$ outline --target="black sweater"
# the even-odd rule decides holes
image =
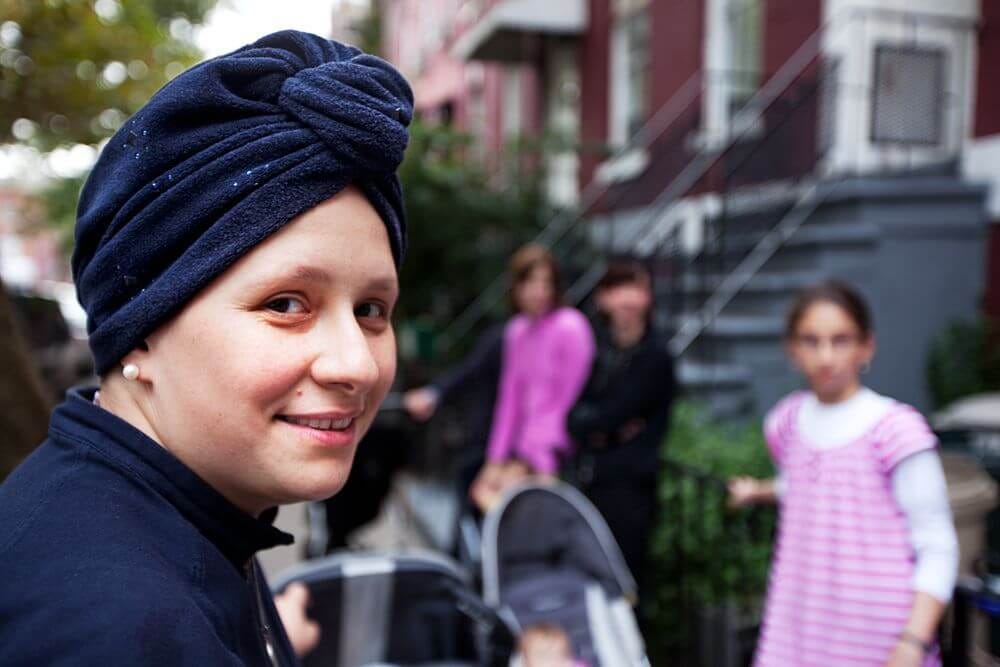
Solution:
[[[0,487],[0,568],[4,581],[0,589],[0,665],[270,665],[263,638],[266,625],[281,666],[297,664],[253,555],[257,550],[292,542],[290,536],[236,508],[162,447],[119,418],[92,404],[93,392],[72,392],[53,414],[49,438]]]
[[[582,486],[618,484],[651,483],[655,480],[659,465],[659,449],[669,425],[670,410],[675,396],[674,364],[664,337],[651,330],[634,346],[623,349],[617,347],[606,332],[599,329],[598,350],[589,380],[580,398],[568,416],[568,428],[577,446],[575,475]],[[643,424],[643,429],[631,438],[623,439],[620,434],[625,426],[638,420]]]

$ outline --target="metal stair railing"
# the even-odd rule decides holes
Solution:
[[[824,197],[819,194],[818,183],[812,182],[800,193],[794,206],[751,250],[721,282],[693,318],[687,318],[669,342],[672,353],[678,357],[685,353],[698,337],[713,323],[720,313],[806,221],[818,207]]]
[[[670,340],[671,351],[678,356],[684,354],[691,346],[715,321],[730,302],[743,290],[765,265],[791,238],[806,222],[822,203],[837,191],[845,181],[829,181],[821,188],[816,174],[803,174],[794,203],[772,228],[768,230],[744,257],[724,277],[693,316],[685,319]],[[842,29],[859,18],[894,19],[904,19],[913,26],[924,20],[934,25],[943,25],[968,29],[968,23],[955,17],[931,13],[912,12],[880,8],[854,8],[845,12],[846,20],[838,29]],[[751,110],[750,126],[760,120],[762,109]],[[817,155],[816,165],[822,161],[822,155]],[[815,34],[830,28],[829,24]]]
[[[629,142],[617,149],[608,160],[620,159],[632,151],[647,148],[664,134],[701,94],[701,72],[691,76],[678,90],[640,129]],[[576,223],[585,218],[614,183],[592,179],[580,194],[580,202],[573,212],[559,212],[532,241],[554,250]],[[505,274],[499,274],[448,326],[442,334],[441,350],[445,351],[469,331],[505,296],[507,289]]]
[[[757,90],[737,115],[740,119],[740,128],[728,134],[724,140],[698,154],[677,177],[666,186],[647,209],[643,220],[631,234],[625,245],[635,246],[648,236],[657,232],[656,228],[666,209],[690,191],[723,156],[746,139],[762,119],[765,113],[808,69],[822,54],[822,39],[825,33],[838,18],[834,17],[821,26],[807,38],[764,85]],[[567,300],[577,304],[594,288],[606,268],[606,262],[602,261],[595,264],[567,290]],[[671,221],[673,226],[677,226],[677,221]]]
[[[858,19],[868,17],[953,22],[957,19],[946,15],[869,7],[849,7],[827,20],[799,45],[792,55],[751,97],[743,108],[733,116],[740,121],[721,141],[701,150],[660,192],[651,204],[644,207],[640,219],[624,242],[624,246],[651,252],[677,231],[680,221],[675,218],[662,223],[668,209],[690,193],[719,161],[729,156],[735,147],[746,144],[747,140],[766,141],[771,129],[761,138],[754,136],[766,114],[822,57],[824,41],[834,29],[841,30]],[[698,72],[688,79],[675,95],[657,111],[628,144],[617,150],[611,160],[619,158],[638,148],[648,148],[679,120],[702,93],[711,72]],[[533,240],[559,254],[560,244],[577,223],[585,219],[594,207],[614,184],[593,179],[584,189],[576,212],[558,214]],[[742,288],[777,248],[767,251],[771,243],[785,233],[790,236],[809,217],[792,215],[787,224],[774,228],[774,234],[761,241],[761,248],[739,266],[740,274],[719,287],[720,294],[711,299],[712,307],[721,310]],[[441,349],[446,350],[470,331],[503,297],[507,289],[505,276],[501,274],[448,325],[443,333]],[[606,259],[598,257],[566,291],[566,302],[577,305],[592,291],[606,268]],[[706,321],[695,329],[690,324],[683,335],[672,344],[686,350],[716,316],[703,308]],[[814,190],[807,188],[799,200],[803,211],[813,212],[816,206]],[[761,262],[751,274],[746,272],[757,262]]]

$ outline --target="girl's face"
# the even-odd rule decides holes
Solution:
[[[552,309],[555,300],[554,277],[550,267],[545,264],[539,264],[529,272],[527,276],[515,286],[516,294],[516,301],[521,312],[531,317],[539,317]]]
[[[326,498],[338,492],[347,478],[358,442],[368,429],[394,378],[396,360],[395,339],[390,317],[399,289],[387,233],[377,213],[357,189],[349,188],[293,221],[238,261],[147,340],[148,350],[136,350],[126,359],[140,366],[143,391],[139,404],[154,437],[232,502],[254,515],[275,504]]]
[[[823,300],[809,306],[801,316],[788,343],[788,351],[791,358],[800,371],[805,375],[810,386],[821,401],[829,403],[839,402],[851,396],[860,386],[859,375],[863,366],[871,361],[875,348],[874,337],[864,336],[851,316],[839,305]]]

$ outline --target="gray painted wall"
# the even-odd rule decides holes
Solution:
[[[739,405],[760,415],[782,396],[801,385],[801,379],[785,359],[780,334],[782,315],[796,290],[824,278],[840,278],[857,285],[868,298],[873,309],[878,347],[875,363],[864,381],[874,389],[927,411],[931,406],[924,368],[931,340],[947,325],[958,319],[976,318],[984,291],[987,244],[986,187],[963,182],[955,176],[909,176],[855,178],[822,184],[823,200],[818,210],[762,269],[759,284],[738,295],[721,314],[719,331],[705,335],[685,354],[683,365],[699,365],[703,378],[705,366],[746,370],[746,401],[733,401],[733,384],[722,388],[703,382],[690,384],[695,394],[725,406]],[[762,223],[758,213],[753,224],[761,230],[779,221]],[[729,229],[738,228],[739,220],[728,220]]]

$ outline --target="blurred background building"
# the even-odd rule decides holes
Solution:
[[[227,52],[274,30],[292,28],[324,34],[378,53],[398,66],[413,84],[417,116],[402,173],[412,234],[399,311],[401,383],[411,386],[471,342],[487,321],[504,315],[504,266],[511,249],[535,237],[553,247],[567,271],[569,300],[583,305],[610,255],[627,254],[646,258],[656,273],[660,327],[678,355],[686,393],[664,451],[663,521],[657,537],[654,621],[666,654],[701,639],[702,664],[721,665],[738,652],[725,637],[752,637],[753,621],[731,617],[733,590],[762,591],[770,541],[767,518],[756,524],[725,511],[721,479],[750,471],[765,475],[769,466],[756,417],[798,382],[782,353],[782,314],[791,295],[809,283],[835,276],[859,285],[873,303],[880,350],[867,384],[926,411],[1000,386],[996,322],[1000,315],[1000,0],[316,0],[275,3],[267,0],[49,0],[0,5],[14,14],[0,16],[0,352],[0,427],[8,436],[1,469],[6,472],[43,437],[50,400],[88,374],[84,315],[76,302],[67,264],[78,189],[107,137],[165,81],[200,59]],[[368,528],[370,543],[393,548],[448,540],[449,479],[461,427],[444,410],[418,434],[391,396],[333,512],[358,525],[383,512]],[[963,573],[983,550],[982,516],[996,501],[951,473],[952,501],[964,546]],[[963,449],[1000,480],[998,427],[967,419],[960,426],[938,426],[946,449]],[[264,562],[271,573],[303,556],[299,546],[268,552]],[[281,525],[305,537],[305,509],[283,510]],[[50,390],[38,405],[24,403],[33,371]],[[991,549],[1000,554],[1000,512],[993,511]],[[975,403],[980,414],[995,414],[995,396]],[[410,478],[403,485],[392,480],[403,466]],[[116,39],[122,30],[141,39]]]
[[[881,350],[870,380],[876,388],[927,409],[932,401],[924,381],[925,356],[933,338],[949,322],[1000,312],[1000,99],[994,83],[1000,74],[1000,3],[975,0],[894,0],[563,0],[541,3],[514,0],[380,0],[377,4],[384,56],[401,67],[413,82],[418,112],[426,120],[452,125],[477,137],[475,157],[489,165],[503,160],[508,139],[525,134],[554,140],[545,156],[545,191],[553,206],[576,209],[575,231],[586,228],[586,245],[563,228],[566,215],[555,218],[556,249],[584,275],[596,252],[647,255],[659,265],[664,306],[660,318],[683,357],[682,376],[690,392],[710,400],[720,414],[759,411],[795,385],[780,348],[782,306],[793,291],[825,277],[842,277],[860,285],[874,302]],[[585,274],[573,294],[587,294]]]

